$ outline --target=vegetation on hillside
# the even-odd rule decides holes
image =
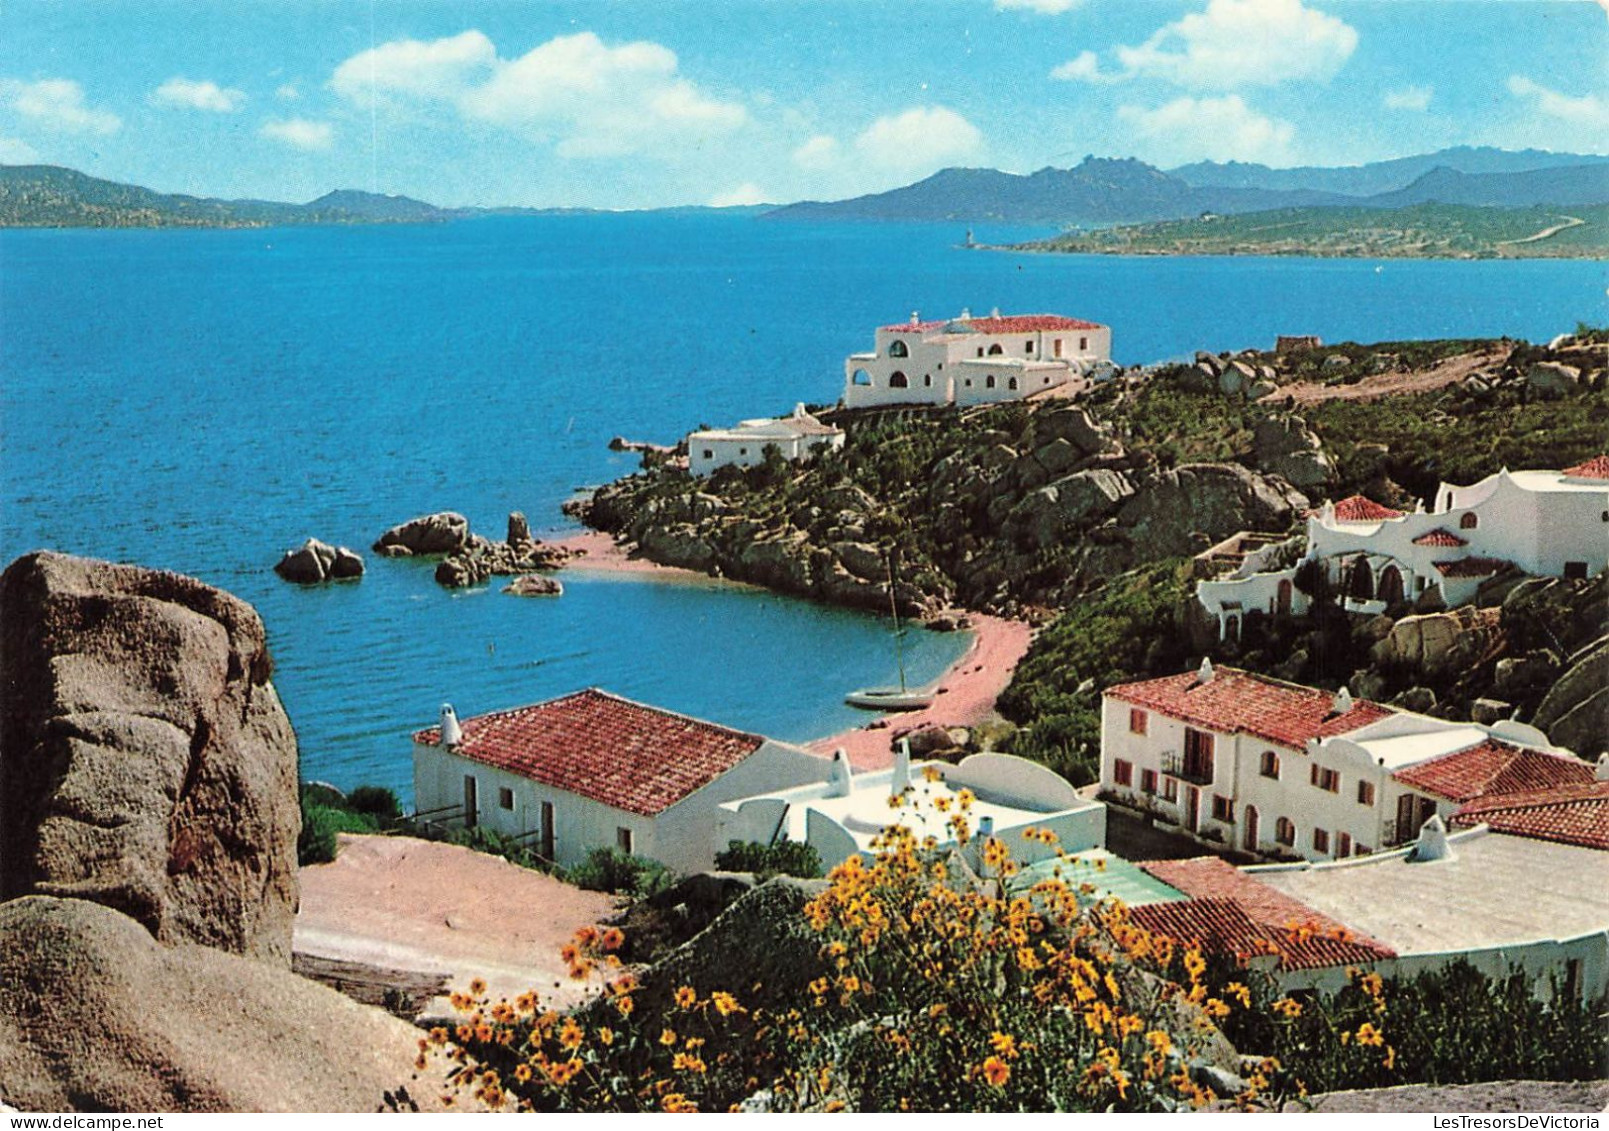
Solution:
[[[1164,221],[1079,232],[1019,246],[1019,250],[1097,254],[1238,255],[1311,255],[1376,258],[1609,257],[1609,204],[1551,205],[1511,208],[1425,202],[1401,208],[1306,207],[1236,215],[1208,214],[1195,219]]]

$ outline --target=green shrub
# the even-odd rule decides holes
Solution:
[[[564,878],[569,882],[585,889],[646,898],[671,886],[677,877],[658,862],[609,848],[597,848],[591,852],[583,863],[567,871]]]
[[[730,840],[727,849],[715,855],[716,868],[729,871],[752,872],[762,881],[776,875],[785,875],[803,878],[818,878],[824,873],[818,851],[810,844],[785,840],[768,845],[750,841]]]
[[[393,791],[383,787],[365,785],[354,788],[347,796],[345,807],[352,812],[373,816],[379,828],[390,828],[399,822],[403,815],[399,799]]]

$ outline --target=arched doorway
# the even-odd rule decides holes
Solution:
[[[1245,809],[1245,823],[1243,844],[1246,851],[1254,853],[1258,851],[1259,821],[1259,815],[1257,809],[1253,806],[1248,805]]]
[[[1382,572],[1379,578],[1377,592],[1378,599],[1389,605],[1401,602],[1404,597],[1404,587],[1401,571],[1393,564],[1386,567]]]
[[[1282,579],[1277,585],[1276,610],[1278,614],[1288,616],[1291,610],[1292,592],[1293,588],[1292,583],[1289,579]]]
[[[890,375],[889,382],[889,388],[908,388],[908,380],[906,375],[901,371],[896,370]]]
[[[1365,601],[1373,599],[1374,595],[1373,577],[1366,558],[1360,557],[1355,560],[1351,569],[1347,592],[1350,597],[1356,600]]]

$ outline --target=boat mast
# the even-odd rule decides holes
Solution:
[[[899,676],[900,691],[903,695],[907,691],[905,671],[903,661],[902,631],[899,620],[894,586],[893,551],[891,547],[888,559],[888,585],[896,651],[896,659]]]

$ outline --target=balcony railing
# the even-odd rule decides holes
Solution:
[[[1184,781],[1198,785],[1209,785],[1213,780],[1213,768],[1211,759],[1193,758],[1176,751],[1163,753],[1162,760],[1164,773]]]

